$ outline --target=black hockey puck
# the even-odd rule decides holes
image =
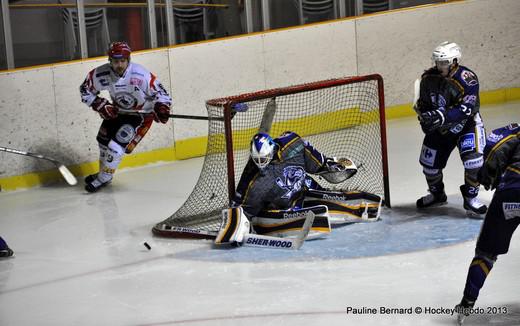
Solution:
[[[143,245],[149,250],[151,250],[151,246],[146,242],[144,242]]]

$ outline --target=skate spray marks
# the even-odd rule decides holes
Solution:
[[[387,209],[383,209],[381,216],[382,220],[377,222],[352,224],[334,228],[328,238],[306,241],[301,249],[296,251],[289,251],[249,248],[243,248],[220,249],[209,248],[190,250],[176,254],[175,258],[211,261],[242,262],[326,260],[372,257],[411,252],[442,247],[476,239],[483,220],[467,218],[460,195],[448,196],[448,205],[422,210],[417,210],[414,204]]]

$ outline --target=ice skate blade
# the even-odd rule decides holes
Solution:
[[[428,206],[422,207],[417,207],[417,209],[422,210],[426,210],[432,208],[443,206],[448,204],[448,203],[446,200],[445,202],[435,203]]]
[[[357,217],[359,218],[339,217],[332,217],[331,215],[330,220],[330,224],[335,226],[344,225],[342,224],[362,223],[370,223],[378,221],[382,219],[379,217],[375,218],[365,218]]]
[[[459,314],[457,317],[457,325],[461,326],[461,324],[462,326],[465,319],[466,316],[463,314]]]
[[[478,219],[483,220],[485,218],[485,214],[479,214],[471,210],[466,210],[466,213],[467,217],[474,219]]]

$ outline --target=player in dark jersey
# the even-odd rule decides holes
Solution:
[[[479,201],[477,197],[480,185],[477,179],[477,173],[483,163],[483,149],[485,145],[485,135],[483,123],[479,111],[480,104],[479,95],[479,82],[476,74],[467,67],[460,65],[461,53],[460,47],[456,43],[444,42],[434,49],[432,57],[435,66],[424,72],[421,78],[420,98],[415,107],[420,119],[422,128],[425,133],[420,158],[420,162],[427,181],[429,194],[418,199],[416,204],[419,209],[446,203],[447,197],[444,190],[443,175],[442,171],[445,167],[451,152],[457,147],[464,166],[464,184],[459,187],[464,199],[464,207],[469,215],[480,216],[486,212],[487,207]],[[440,87],[441,91],[434,89]]]
[[[242,174],[231,206],[240,210],[231,218],[225,218],[215,242],[217,244],[240,243],[245,233],[250,231],[259,234],[286,238],[299,235],[304,224],[306,213],[312,210],[314,217],[309,238],[327,235],[331,230],[331,224],[336,224],[378,221],[382,200],[380,196],[362,191],[333,191],[322,188],[310,175],[319,175],[332,184],[340,183],[357,173],[357,168],[351,160],[344,158],[339,159],[327,157],[319,152],[308,142],[295,133],[289,131],[274,140],[267,133],[258,133],[253,137],[250,147],[250,158]]]
[[[496,189],[488,211],[476,245],[475,254],[468,271],[466,283],[462,300],[456,307],[459,313],[458,320],[461,325],[465,317],[470,314],[481,289],[498,256],[507,253],[513,233],[520,223],[520,126],[516,123],[492,131],[487,138],[487,144],[484,151],[485,164],[479,172],[478,179],[486,189]]]

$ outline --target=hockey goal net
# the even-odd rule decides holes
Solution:
[[[381,75],[363,76],[329,80],[263,91],[207,101],[206,105],[208,113],[209,127],[207,150],[204,163],[197,183],[187,200],[172,216],[154,226],[153,233],[160,236],[177,237],[195,237],[210,238],[215,236],[219,229],[222,210],[228,207],[248,158],[250,140],[259,130],[268,132],[274,138],[286,131],[294,131],[312,144],[318,151],[330,157],[347,157],[353,160],[359,168],[355,176],[340,184],[329,184],[325,179],[314,177],[323,187],[332,189],[359,190],[381,195],[386,206],[390,204],[386,147],[383,82]]]

